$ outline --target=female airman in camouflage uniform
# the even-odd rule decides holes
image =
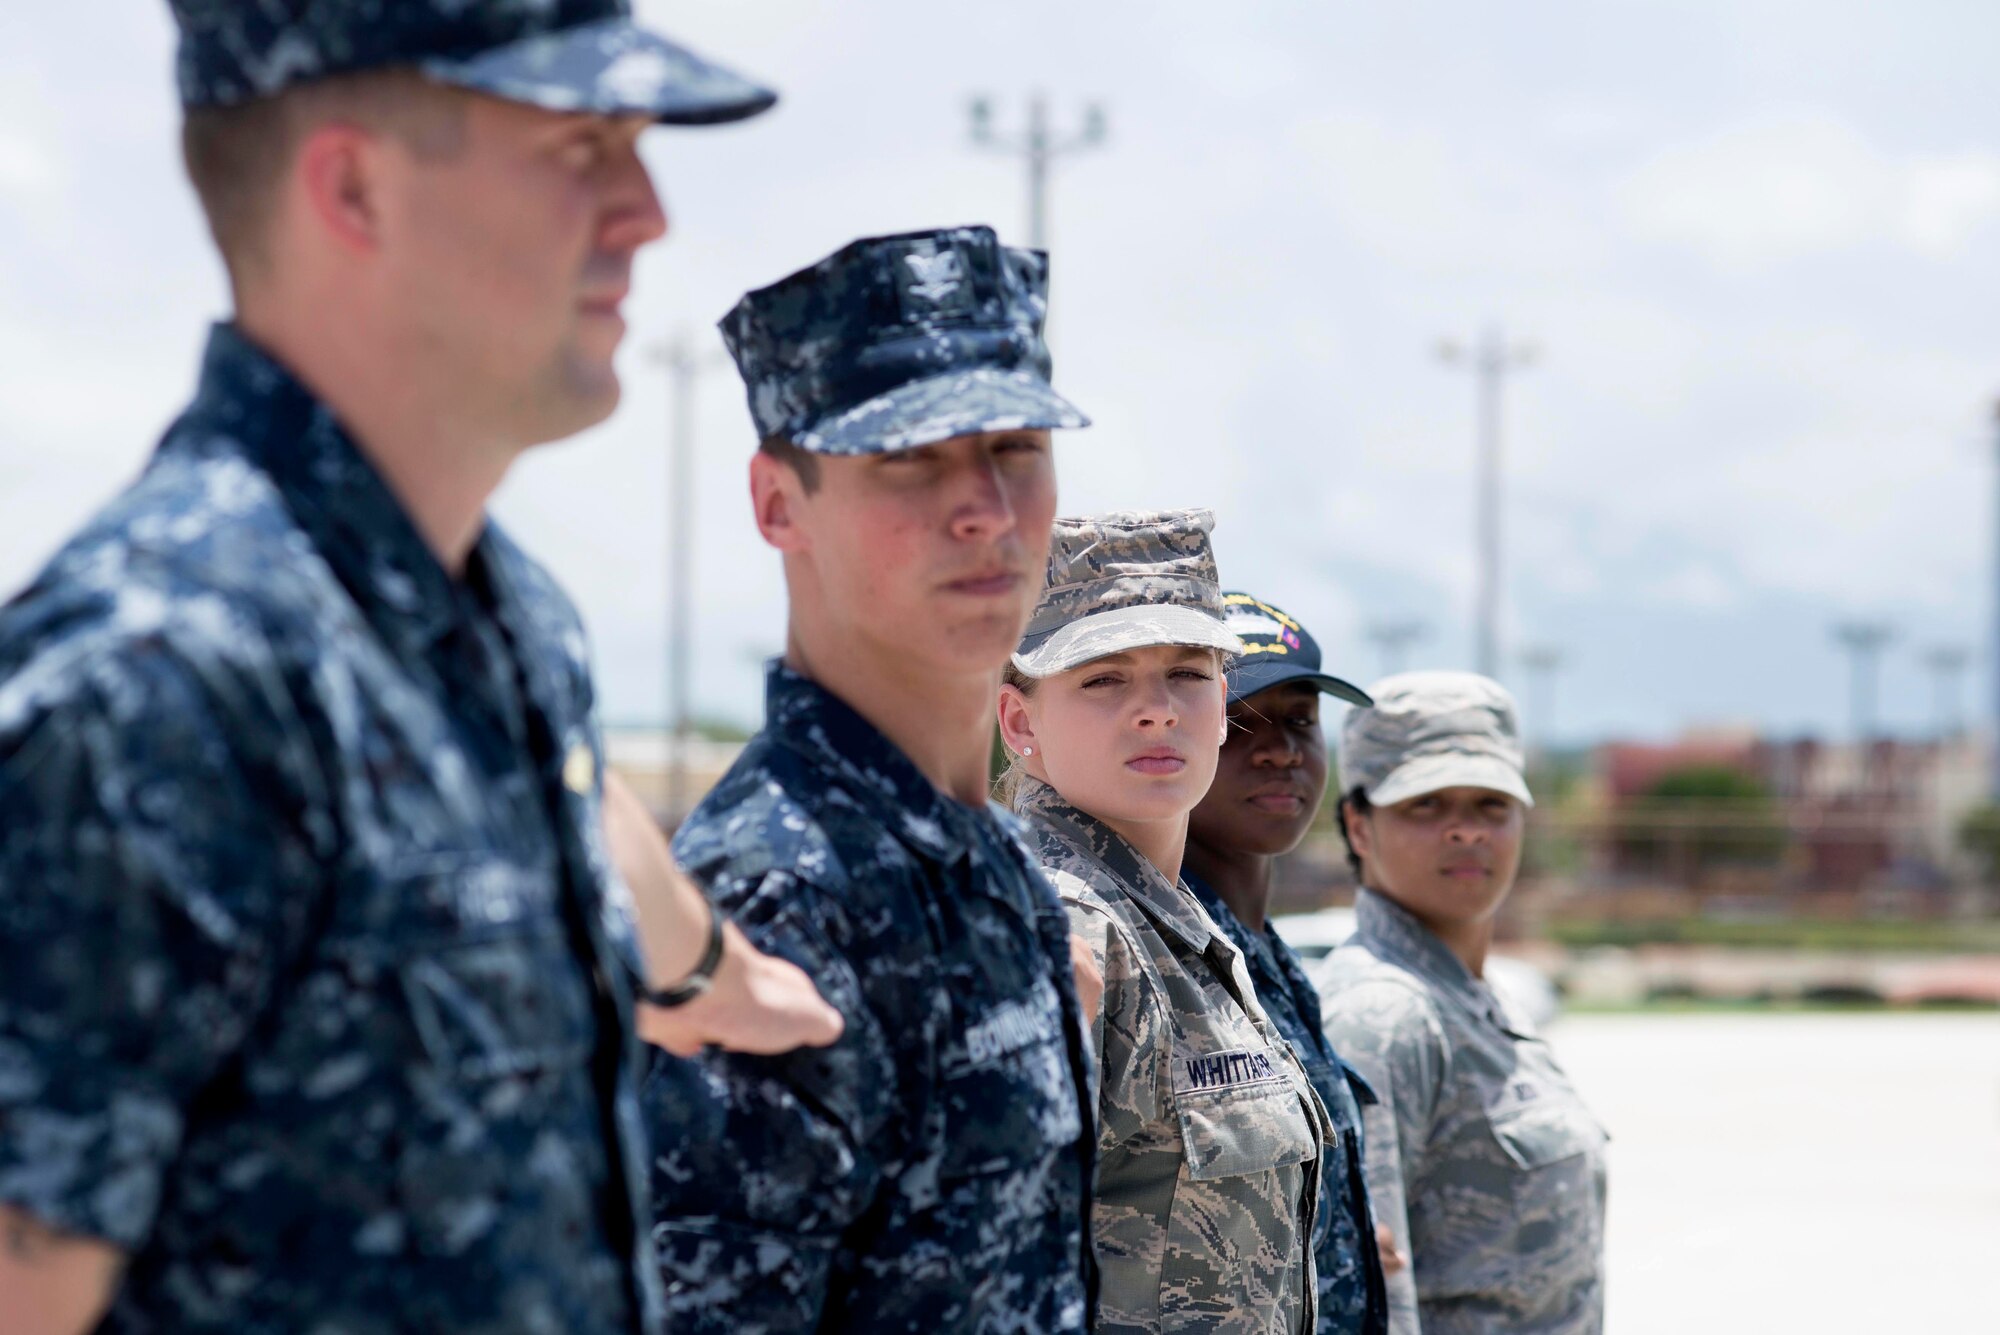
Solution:
[[[1339,753],[1344,827],[1361,879],[1355,937],[1334,952],[1322,985],[1326,1034],[1371,1084],[1380,1101],[1366,1110],[1366,1171],[1377,1214],[1411,1258],[1411,1268],[1390,1276],[1391,1335],[1595,1335],[1601,1330],[1605,1135],[1527,1018],[1481,978],[1495,915],[1513,885],[1530,794],[1524,780],[1514,701],[1496,682],[1467,672],[1418,672],[1389,677],[1369,689],[1375,703],[1349,712]]]
[[[1293,1333],[1313,1330],[1316,1303],[1310,1243],[1328,1118],[1300,1063],[1261,1008],[1240,954],[1178,878],[1190,812],[1211,783],[1225,724],[1223,661],[1243,646],[1224,624],[1206,511],[1056,521],[1047,586],[1001,694],[1001,733],[1016,757],[1014,805],[1032,823],[1031,844],[1102,972],[1105,991],[1093,1034],[1100,1070],[1095,1249],[1101,1272],[1099,1331]]]

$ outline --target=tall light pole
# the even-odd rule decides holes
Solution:
[[[699,351],[689,331],[681,329],[667,342],[650,350],[652,359],[668,370],[672,413],[669,441],[669,511],[667,666],[667,775],[666,812],[669,822],[677,825],[688,813],[688,754],[692,733],[690,701],[690,656],[693,606],[694,466],[697,381],[703,373],[720,367],[727,358],[719,351]]]
[[[1381,655],[1383,676],[1394,675],[1405,670],[1407,648],[1427,637],[1428,627],[1424,622],[1416,620],[1402,621],[1386,621],[1371,623],[1365,631],[1366,637],[1376,645]]]
[[[1937,645],[1926,651],[1923,657],[1924,664],[1932,675],[1934,688],[1935,724],[1940,742],[1947,741],[1960,735],[1963,730],[1959,707],[1960,699],[1959,682],[1970,661],[1970,652],[1961,645]]]
[[[1886,622],[1852,621],[1835,625],[1833,632],[1834,638],[1851,656],[1851,717],[1855,741],[1864,748],[1873,738],[1876,727],[1875,713],[1878,663],[1881,651],[1893,637],[1893,630]]]
[[[1085,107],[1081,127],[1074,134],[1058,135],[1050,129],[1047,99],[1038,91],[1029,98],[1026,129],[1018,135],[1004,135],[995,130],[993,99],[982,95],[973,98],[968,105],[971,139],[976,146],[1019,156],[1025,159],[1028,181],[1028,245],[1035,249],[1048,249],[1047,196],[1049,167],[1057,158],[1097,146],[1107,137],[1108,121],[1102,105],[1093,102]]]
[[[1538,645],[1522,649],[1520,657],[1528,679],[1527,684],[1530,752],[1546,764],[1549,744],[1553,731],[1554,677],[1565,665],[1565,656],[1560,649],[1550,645]]]
[[[1447,364],[1471,369],[1477,383],[1478,423],[1476,526],[1478,571],[1475,611],[1475,666],[1482,675],[1497,676],[1499,660],[1499,626],[1502,585],[1501,501],[1502,389],[1508,373],[1534,365],[1540,352],[1533,344],[1508,341],[1496,325],[1483,331],[1476,345],[1468,349],[1451,339],[1438,345],[1438,357]]]
[[[2000,497],[1996,497],[1996,508],[1994,520],[1995,564],[1993,641],[1991,647],[1990,664],[1993,713],[1989,721],[1992,735],[1989,740],[1990,752],[1989,799],[2000,805]],[[1994,421],[1996,462],[2000,462],[2000,404],[1996,404]]]

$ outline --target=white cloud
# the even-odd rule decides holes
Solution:
[[[1751,119],[1692,142],[1669,147],[1630,175],[1616,191],[1629,223],[1640,236],[1691,246],[1728,270],[1744,270],[1886,242],[1941,258],[1956,257],[2000,211],[2000,156],[1978,151],[1899,158],[1886,154],[1844,121],[1823,111],[1795,111]]]

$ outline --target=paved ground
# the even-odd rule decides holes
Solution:
[[[1577,1015],[1558,1021],[1548,1033],[1573,1077],[1611,1131],[1608,1335],[2000,1335],[2000,1015],[1890,1013],[1850,1015]]]

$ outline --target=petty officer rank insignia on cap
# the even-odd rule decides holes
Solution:
[[[901,257],[909,280],[900,286],[904,319],[916,323],[935,323],[941,320],[964,319],[977,315],[976,295],[958,250],[941,247],[933,240]]]

